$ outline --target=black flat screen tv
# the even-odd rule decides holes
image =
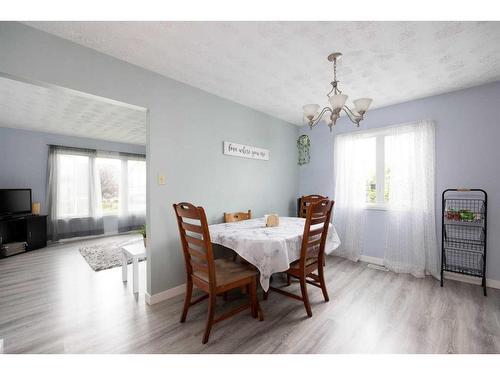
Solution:
[[[32,193],[31,189],[0,189],[0,217],[4,216],[8,216],[26,214],[31,213],[32,207]]]

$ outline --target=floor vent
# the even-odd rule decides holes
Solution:
[[[366,266],[369,268],[374,269],[376,270],[388,272],[389,271],[385,266],[373,264],[372,265],[371,263]]]

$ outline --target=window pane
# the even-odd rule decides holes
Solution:
[[[121,168],[121,160],[108,158],[96,158],[96,164],[100,179],[102,202],[102,211],[104,215],[115,214],[119,214],[120,202],[120,190]]]
[[[364,175],[366,195],[366,203],[376,203],[377,199],[376,188],[376,137],[371,137],[362,140],[363,159],[365,168],[364,169]]]
[[[145,213],[146,209],[146,161],[140,161],[128,160],[128,210],[131,212],[136,212]]]
[[[58,165],[57,194],[57,216],[62,218],[67,217],[88,217],[89,213],[89,158],[85,156],[69,155],[59,155],[57,158]]]

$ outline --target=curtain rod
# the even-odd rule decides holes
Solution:
[[[55,144],[50,144],[50,142],[47,146],[64,148],[66,149],[70,149],[88,151],[104,152],[111,153],[116,153],[124,155],[142,156],[146,157],[146,155],[141,153],[126,152],[118,151],[112,151],[108,150],[96,149],[81,147],[68,146]]]

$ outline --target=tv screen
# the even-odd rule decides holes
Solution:
[[[31,196],[31,189],[0,189],[0,216],[19,214],[31,213],[31,205],[32,201]]]

